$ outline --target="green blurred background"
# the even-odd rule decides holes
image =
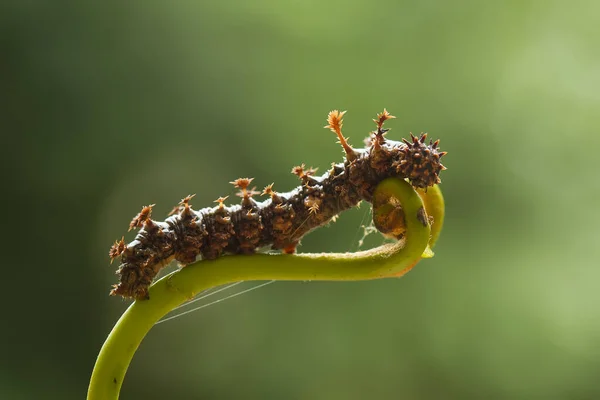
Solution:
[[[251,175],[260,188],[274,181],[278,189],[287,191],[299,183],[288,171],[301,162],[325,169],[343,156],[333,134],[323,129],[327,112],[335,108],[348,110],[344,132],[356,146],[374,126],[371,119],[386,106],[395,116],[390,139],[427,130],[448,152],[442,186],[447,200],[447,221],[433,260],[426,260],[402,280],[350,283],[278,283],[154,328],[143,342],[132,363],[121,393],[127,399],[600,399],[599,178],[600,112],[600,3],[593,1],[253,1],[175,1],[171,2],[11,1],[0,4],[2,170],[4,177],[2,246],[4,271],[0,399],[84,399],[90,374],[101,344],[128,302],[107,295],[117,266],[108,264],[107,250],[142,205],[156,203],[155,216],[164,216],[185,194],[198,193],[192,204],[205,207],[219,196],[234,194],[229,180]],[[368,206],[344,214],[338,223],[306,236],[300,251],[355,251]]]

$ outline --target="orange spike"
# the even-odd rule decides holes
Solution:
[[[339,141],[343,148],[346,154],[349,161],[356,159],[356,155],[352,147],[348,144],[347,139],[342,135],[343,117],[346,111],[332,110],[334,111],[329,112],[327,120],[328,124],[324,127],[329,129],[333,132],[337,134]]]
[[[214,201],[214,202],[219,204],[219,208],[221,211],[224,207],[224,201],[230,196],[226,196],[224,197],[220,197]]]
[[[116,258],[122,254],[125,249],[125,245],[124,238],[123,236],[120,241],[115,241],[115,242],[111,247],[109,251],[109,254],[111,265],[115,258]]]
[[[196,194],[192,194],[187,196],[180,201],[177,206],[174,207],[168,214],[168,216],[171,216],[177,214],[182,211],[182,206],[184,206],[187,204],[189,204],[190,200],[196,196]]]
[[[261,194],[262,195],[268,195],[272,196],[275,192],[274,193],[273,187],[274,183],[270,183],[272,184],[267,185],[263,190]]]
[[[373,120],[377,125],[379,130],[380,129],[381,129],[385,121],[389,119],[393,119],[397,117],[392,115],[384,108],[383,112],[377,114],[377,119],[373,119]]]
[[[152,212],[152,208],[156,205],[154,204],[150,204],[152,205],[144,206],[142,209],[132,220],[129,225],[129,230],[127,231],[131,231],[131,229],[138,228],[142,227],[143,223],[148,219],[150,218]]]
[[[236,187],[241,189],[243,190],[247,188],[253,180],[255,178],[239,178],[234,181],[230,182],[232,184]]]
[[[305,164],[303,163],[302,165],[296,166],[292,168],[291,172],[296,175],[300,178],[302,178],[305,176],[304,167],[305,169]]]
[[[255,178],[239,178],[234,181],[230,182],[232,184],[236,187],[240,189],[240,191],[237,195],[241,197],[248,197],[248,193],[247,189],[250,184],[253,180]]]
[[[253,188],[247,191],[247,196],[250,197],[255,196],[253,195],[258,195],[261,193],[258,191],[256,191],[256,186],[253,187]]]
[[[188,204],[192,198],[193,198],[197,195],[195,194],[191,194],[182,199],[180,202],[181,205],[186,204]]]

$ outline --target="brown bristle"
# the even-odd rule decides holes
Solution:
[[[266,186],[261,194],[264,195],[269,195],[273,204],[277,204],[282,202],[282,198],[279,195],[273,188],[274,183],[270,183],[272,184]]]
[[[257,191],[256,192],[256,187],[251,188],[253,189],[243,189],[237,193],[236,192],[236,196],[246,198],[250,198],[255,195],[259,195],[261,193]]]
[[[230,184],[232,184],[237,188],[241,189],[242,190],[247,189],[250,184],[253,180],[255,178],[239,178],[234,181],[230,182]]]
[[[120,241],[115,241],[115,242],[111,247],[109,251],[109,255],[111,264],[112,264],[113,260],[122,254],[126,247],[126,245],[124,241],[124,237],[122,237]]]
[[[386,120],[396,118],[396,117],[392,115],[384,108],[383,112],[377,114],[377,119],[373,119],[373,120],[376,124],[378,128],[378,130],[381,130]]]
[[[181,219],[187,222],[191,222],[196,218],[197,218],[196,214],[193,212],[188,202],[182,202],[179,207],[179,215]]]
[[[131,231],[131,229],[137,228],[141,228],[146,220],[151,217],[152,209],[155,205],[156,204],[150,204],[152,205],[144,206],[142,209],[132,220],[129,225],[129,230],[127,231]]]
[[[347,111],[333,110],[329,112],[327,119],[327,123],[329,124],[324,127],[329,129],[333,132],[341,136],[341,132],[343,125],[343,116]],[[342,137],[340,140],[344,139]]]
[[[213,202],[218,203],[220,209],[222,210],[224,208],[224,204],[225,200],[227,200],[229,196],[224,196],[226,197],[220,197]]]
[[[274,193],[273,187],[274,183],[270,183],[272,184],[267,185],[263,190],[261,194],[262,195],[267,195],[272,196]]]
[[[343,122],[343,117],[346,111],[332,110],[328,115],[327,122],[329,123],[324,128],[330,129],[333,132],[338,136],[339,142],[342,146],[346,154],[348,160],[352,161],[357,158],[353,148],[348,144],[347,139],[343,136],[342,132]]]
[[[305,165],[303,162],[303,164],[293,167],[291,171],[292,173],[300,178],[302,178],[305,176],[304,167],[305,169]]]
[[[247,189],[250,184],[253,180],[255,178],[239,178],[229,183],[233,184],[235,188],[236,187],[240,189],[240,191],[236,195],[241,196],[239,197],[249,198],[248,191]]]
[[[178,214],[183,211],[186,204],[189,204],[190,200],[196,196],[195,194],[192,194],[187,196],[180,201],[177,206],[173,207],[173,208],[168,214],[168,216]]]
[[[304,202],[305,206],[308,210],[310,215],[315,215],[318,213],[320,206],[321,202],[320,199],[310,196]]]
[[[180,203],[181,205],[185,204],[189,204],[190,200],[194,198],[197,195],[195,194],[191,194],[182,199]]]
[[[310,167],[305,173],[306,176],[314,176],[315,174],[318,170],[318,168],[316,168]]]

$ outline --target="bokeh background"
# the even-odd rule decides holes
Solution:
[[[198,193],[192,204],[201,207],[235,191],[228,182],[240,176],[254,176],[259,187],[274,182],[281,191],[297,185],[290,167],[303,162],[324,169],[343,156],[333,134],[321,128],[330,109],[346,109],[345,134],[357,146],[373,127],[371,118],[385,107],[399,118],[390,123],[392,139],[427,130],[448,152],[442,186],[447,200],[447,221],[434,258],[423,262],[404,279],[353,283],[277,283],[154,328],[142,344],[131,365],[122,390],[125,399],[600,399],[600,210],[598,147],[600,143],[600,3],[593,1],[289,1],[257,0],[250,1],[104,2],[78,1],[10,1],[0,4],[2,173],[3,321],[1,325],[0,399],[82,399],[102,341],[129,303],[107,295],[117,266],[108,263],[107,251],[142,205],[156,203],[155,216],[165,215],[185,194]],[[368,215],[368,205],[344,214],[337,223],[306,236],[300,251],[355,251]]]

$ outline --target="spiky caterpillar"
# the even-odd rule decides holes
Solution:
[[[112,288],[111,295],[120,295],[125,298],[148,299],[148,288],[160,270],[175,259],[183,265],[194,262],[199,256],[203,259],[214,259],[224,254],[250,254],[265,246],[293,253],[301,238],[311,230],[327,223],[343,211],[356,206],[362,199],[371,202],[375,186],[385,178],[396,177],[407,179],[416,188],[424,189],[440,182],[439,173],[445,169],[439,159],[447,153],[438,150],[439,141],[426,143],[426,134],[399,142],[386,139],[385,135],[388,130],[383,128],[384,122],[394,117],[385,110],[374,120],[378,128],[366,139],[364,149],[353,149],[342,134],[343,113],[336,110],[329,113],[327,128],[336,133],[347,157],[343,163],[333,164],[331,169],[321,176],[315,176],[315,170],[297,166],[291,171],[302,180],[302,185],[287,193],[277,193],[270,184],[261,193],[271,198],[259,203],[252,198],[259,193],[250,188],[252,178],[241,178],[231,183],[240,190],[238,194],[242,199],[239,205],[225,206],[223,196],[216,200],[218,206],[195,211],[188,205],[193,196],[185,197],[163,223],[150,219],[153,205],[147,206],[130,222],[130,229],[141,228],[134,241],[128,244],[122,239],[114,243],[109,252],[111,261],[120,256],[121,264],[117,272],[121,281]]]

